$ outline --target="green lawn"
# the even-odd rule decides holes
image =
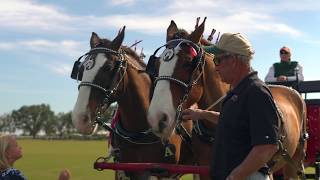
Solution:
[[[93,164],[96,159],[101,156],[105,156],[107,151],[107,141],[88,141],[66,140],[41,140],[19,139],[18,142],[22,147],[23,151],[23,158],[16,162],[15,167],[21,170],[26,175],[29,180],[56,180],[60,171],[65,168],[70,169],[72,176],[72,180],[110,180],[114,179],[114,172],[111,170],[98,171],[93,168]],[[183,177],[183,180],[191,180],[193,176],[188,175]],[[313,167],[306,170],[309,173],[314,171]]]
[[[98,171],[93,168],[93,164],[96,158],[105,155],[107,151],[107,145],[106,141],[83,141],[61,140],[18,140],[18,143],[22,146],[23,152],[23,158],[17,161],[15,165],[18,169],[22,170],[29,180],[56,180],[61,169],[66,168],[71,171],[73,180],[86,180],[113,179],[113,171],[106,170],[104,171]]]
[[[21,170],[29,180],[56,180],[60,171],[64,168],[70,169],[72,176],[72,180],[110,180],[114,179],[114,172],[111,170],[98,171],[93,168],[93,164],[96,159],[101,156],[105,156],[107,149],[107,141],[88,141],[66,140],[32,140],[22,139],[17,142],[22,146],[23,158],[19,160],[15,163],[15,167]],[[188,180],[192,179],[190,175],[183,178],[184,180]]]

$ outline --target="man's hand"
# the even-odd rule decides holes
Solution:
[[[71,174],[69,170],[67,169],[63,169],[60,173],[58,179],[59,180],[69,180],[71,176]]]
[[[276,80],[281,81],[287,81],[288,77],[287,79],[287,76],[284,76],[282,75],[276,78],[278,79]]]
[[[185,120],[197,120],[201,119],[201,114],[202,110],[201,109],[197,109],[187,108],[189,109],[185,109],[182,113],[182,119]]]
[[[218,123],[218,121],[220,113],[215,111],[211,111],[199,109],[188,108],[190,109],[185,109],[182,113],[182,119],[185,120],[195,120],[193,121],[201,120],[205,120],[213,123],[216,124]]]
[[[226,179],[227,180],[245,180],[246,178],[245,177],[241,177],[241,176],[236,174],[232,172]]]
[[[255,145],[249,153],[243,162],[232,171],[227,178],[227,180],[244,180],[253,173],[257,171],[267,163],[278,150],[278,145],[276,144],[264,144],[260,145]]]

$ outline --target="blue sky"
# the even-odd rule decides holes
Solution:
[[[305,80],[320,80],[320,75],[319,71],[320,61],[317,55],[320,50],[320,1],[308,0],[263,0],[259,1],[249,0],[198,0],[194,1],[178,0],[97,0],[93,1],[67,0],[0,0],[0,30],[0,51],[2,67],[0,73],[0,114],[7,113],[24,105],[29,105],[45,103],[50,105],[55,112],[66,112],[72,110],[77,97],[77,83],[69,78],[70,72],[74,61],[80,56],[89,50],[89,40],[92,32],[96,32],[101,37],[113,39],[121,27],[127,25],[124,44],[129,46],[133,44],[135,40],[143,40],[138,46],[138,52],[143,47],[147,57],[158,47],[165,42],[166,30],[172,19],[180,27],[189,31],[193,30],[196,17],[207,17],[205,36],[206,38],[214,27],[219,32],[240,32],[246,35],[252,43],[256,53],[252,65],[259,73],[260,78],[264,78],[271,64],[279,60],[279,50],[284,44],[292,49],[292,59],[300,62],[304,68]],[[320,97],[316,93],[315,97]]]

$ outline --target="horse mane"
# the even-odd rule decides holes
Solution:
[[[185,39],[191,34],[189,33],[184,29],[180,28],[175,34],[174,32],[173,39]],[[212,45],[211,43],[204,38],[201,38],[200,43],[203,46],[207,46]]]
[[[122,44],[121,48],[126,54],[134,58],[131,59],[134,59],[138,64],[144,68],[146,67],[146,64],[145,63],[135,51],[130,48],[126,46],[123,46]],[[104,45],[106,44],[110,44],[111,42],[110,40],[106,39],[102,39]]]
[[[175,37],[172,39],[185,39],[191,34],[189,33],[184,29],[179,28],[177,32],[175,32],[173,37]]]
[[[121,50],[122,48],[125,52],[127,54],[135,59],[138,64],[145,68],[146,66],[145,62],[144,62],[136,52],[130,48],[126,46],[121,46]]]

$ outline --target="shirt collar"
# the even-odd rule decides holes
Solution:
[[[245,88],[247,87],[248,83],[249,83],[257,79],[258,79],[257,72],[258,71],[253,71],[249,73],[246,77],[242,79],[238,85],[231,91],[234,94],[241,94],[241,93],[244,89]]]

